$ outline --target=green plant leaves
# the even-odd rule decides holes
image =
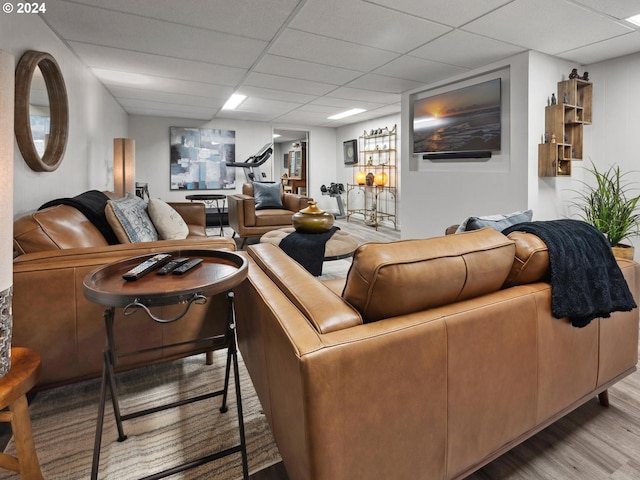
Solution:
[[[640,214],[637,210],[640,195],[630,196],[632,184],[626,181],[625,177],[629,172],[621,174],[619,166],[612,166],[604,171],[599,171],[592,162],[592,168],[587,170],[595,177],[596,185],[592,186],[585,182],[581,182],[585,187],[585,191],[578,191],[578,201],[574,203],[580,210],[582,220],[594,226],[606,236],[611,246],[615,246],[624,239],[639,234]]]

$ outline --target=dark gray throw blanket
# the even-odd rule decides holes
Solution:
[[[313,275],[318,276],[322,274],[322,266],[324,258],[326,243],[339,228],[335,226],[328,231],[321,233],[305,233],[294,231],[282,239],[279,246],[284,252],[299,263]]]
[[[72,198],[61,198],[50,201],[42,205],[38,210],[57,205],[66,205],[74,207],[82,213],[97,228],[107,241],[109,245],[114,245],[120,243],[109,224],[105,214],[105,208],[109,199],[104,193],[96,190],[90,190]]]
[[[514,225],[501,232],[506,235],[514,231],[521,231],[531,233],[542,239],[548,247],[551,279],[551,307],[554,317],[561,318],[568,317],[574,327],[585,327],[592,319],[600,317],[608,318],[613,311],[629,311],[637,306],[608,243],[604,235],[591,225],[577,220],[564,219],[550,221],[527,222]]]

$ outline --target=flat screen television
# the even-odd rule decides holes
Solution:
[[[497,78],[492,80],[428,97],[414,99],[412,103],[412,112],[413,154],[424,154],[424,158],[435,157],[446,158],[450,156],[461,158],[468,157],[490,156],[490,152],[500,151],[501,145],[501,79]]]

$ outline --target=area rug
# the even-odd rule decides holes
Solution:
[[[109,399],[107,403],[98,479],[125,480],[145,476],[237,444],[239,439],[234,388],[232,375],[229,390],[228,413],[219,413],[220,396],[123,422],[127,441],[118,442],[113,412]],[[30,411],[36,449],[45,479],[85,480],[90,477],[100,383],[98,379],[37,393],[30,405]],[[205,365],[204,354],[135,371],[118,374],[117,383],[122,414],[221,389],[224,376],[226,350],[214,353],[214,365]],[[249,470],[252,474],[280,461],[280,456],[247,372],[240,358],[240,374]],[[242,478],[240,454],[233,455],[169,477],[173,479],[200,479],[233,480]],[[0,479],[19,479],[18,474],[2,471]],[[16,454],[12,440],[4,451],[10,454]]]

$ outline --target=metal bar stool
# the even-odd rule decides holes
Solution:
[[[11,367],[9,371],[0,381],[0,422],[10,422],[16,447],[17,458],[0,452],[0,467],[19,473],[23,480],[43,480],[34,444],[26,394],[36,383],[39,376],[41,360],[40,355],[31,349],[16,347],[11,349]]]

